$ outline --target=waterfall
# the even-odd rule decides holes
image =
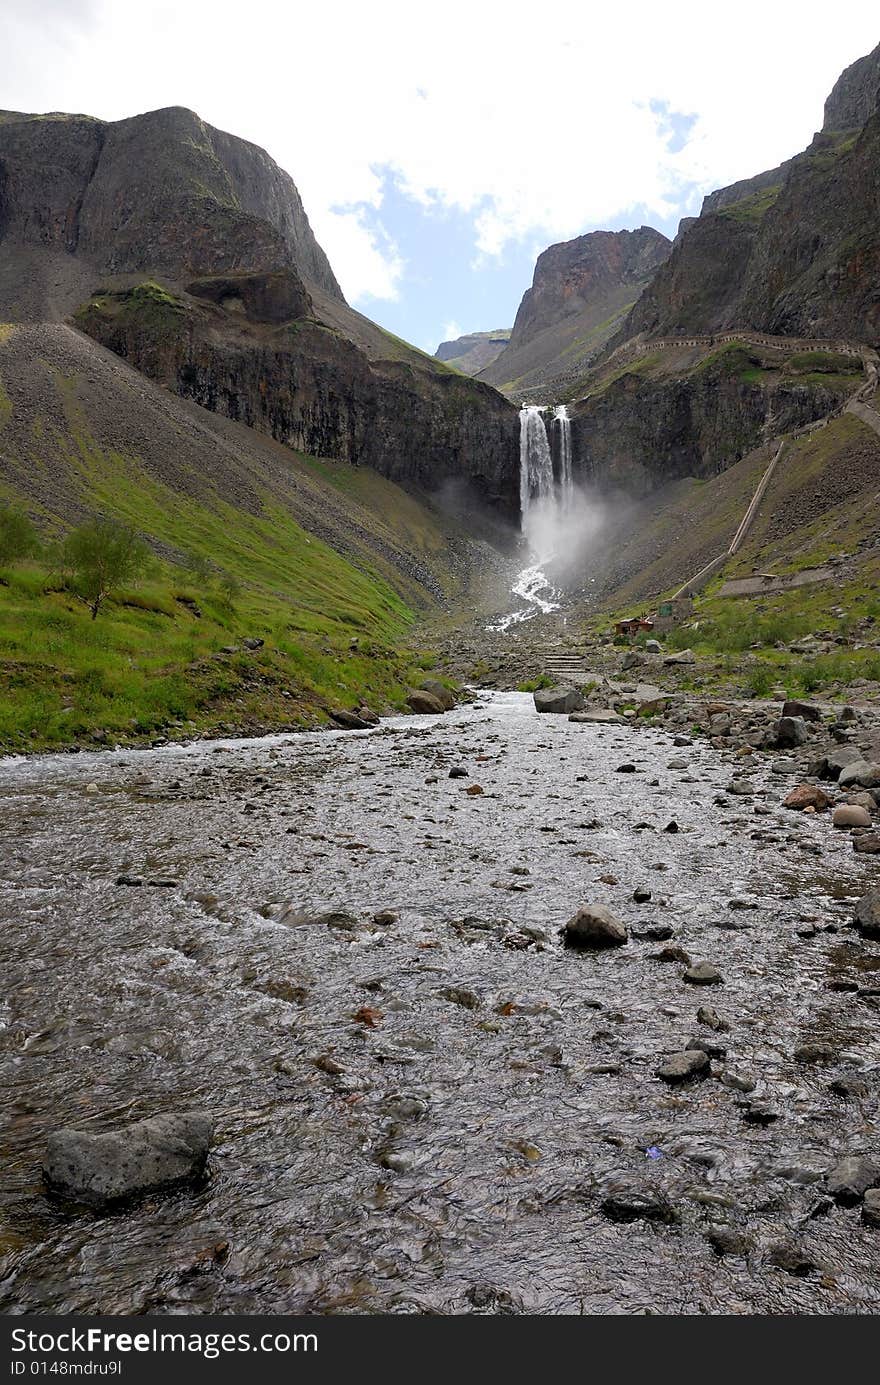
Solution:
[[[560,505],[564,512],[570,508],[573,492],[572,447],[571,424],[566,405],[560,403],[555,410],[555,421],[559,426],[560,444],[559,473]]]
[[[533,502],[552,498],[554,481],[551,450],[540,406],[524,406],[520,412],[520,496],[522,521],[524,525]]]

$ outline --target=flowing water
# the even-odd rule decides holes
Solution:
[[[826,821],[781,811],[779,779],[761,778],[754,802],[719,797],[732,771],[707,744],[673,752],[668,732],[582,725],[534,713],[530,697],[497,693],[439,719],[396,719],[377,730],[34,759],[0,764],[2,833],[2,1191],[0,1195],[0,1312],[537,1312],[541,1313],[876,1312],[880,1285],[877,1233],[822,1196],[821,1174],[842,1152],[876,1146],[877,999],[828,986],[876,979],[877,951],[845,929],[866,868]],[[63,1124],[96,1130],[187,1107],[211,1111],[218,1127],[207,1186],[104,1215],[70,1215],[46,1198],[39,1172],[46,1134]],[[728,1046],[727,1068],[752,1075],[779,1118],[765,1128],[744,1119],[744,1095],[713,1077],[684,1089],[667,1089],[653,1071],[696,1032]],[[564,950],[557,931],[580,903],[603,900],[634,930],[626,947],[597,955]],[[604,1189],[619,1182],[670,1201],[677,1221],[617,1223],[603,1209]],[[681,963],[653,960],[659,945],[644,932],[665,924],[693,957],[717,963],[725,983],[710,990],[683,984]],[[768,1263],[769,1246],[794,1235],[817,1268],[803,1278]],[[843,1070],[864,1075],[872,1095],[848,1100],[829,1095],[828,1082]],[[800,1065],[792,1052],[805,1041],[831,1043],[841,1054],[833,1065]],[[745,1252],[718,1257],[706,1237],[721,1226],[743,1232]],[[731,1025],[719,1035],[697,1023],[696,1009],[711,1004]],[[636,885],[653,891],[649,903],[633,902]],[[730,911],[733,895],[755,907]]]

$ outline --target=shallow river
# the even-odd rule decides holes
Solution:
[[[538,1312],[542,1313],[875,1312],[880,1300],[880,1234],[823,1197],[821,1175],[842,1153],[877,1151],[878,999],[836,986],[875,981],[880,952],[845,927],[868,870],[829,822],[778,808],[790,784],[759,771],[756,799],[724,798],[732,764],[706,745],[673,750],[669,733],[537,717],[528,696],[497,694],[440,719],[402,718],[372,733],[337,733],[0,763],[2,882],[0,1312]],[[64,1123],[95,1130],[187,1107],[210,1111],[218,1126],[208,1185],[104,1216],[67,1214],[45,1197],[39,1169],[46,1133]],[[635,931],[626,947],[600,954],[564,950],[558,928],[585,900],[608,903]],[[653,1075],[659,1062],[697,1033],[728,1048],[708,1080],[671,1090]],[[661,1200],[675,1220],[612,1220],[602,1199],[617,1186]],[[687,986],[681,963],[651,957],[673,944],[721,968],[724,985]],[[795,1238],[810,1271],[797,1275],[772,1263],[774,1244]],[[869,1095],[847,1099],[828,1093],[829,1082],[847,1072],[867,1078]],[[834,1046],[833,1063],[797,1063],[793,1050],[810,1041]],[[719,1255],[708,1238],[725,1226],[744,1236],[737,1253]],[[713,1006],[730,1027],[718,1034],[696,1020],[699,1006]],[[719,1080],[723,1070],[758,1080],[751,1097]],[[746,1101],[771,1107],[772,1125],[749,1123]],[[671,943],[635,935],[671,924]]]

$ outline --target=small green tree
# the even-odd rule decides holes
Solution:
[[[97,618],[100,607],[113,590],[123,584],[132,582],[143,572],[149,557],[149,548],[132,529],[109,521],[98,520],[84,524],[69,534],[63,546],[64,567],[70,575],[70,590],[89,607],[93,620]]]
[[[0,565],[4,566],[34,555],[39,551],[39,540],[35,529],[29,517],[22,512],[4,506],[0,508]]]

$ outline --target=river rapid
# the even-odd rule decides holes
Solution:
[[[496,693],[440,718],[398,718],[369,733],[329,733],[2,762],[2,884],[0,1311],[11,1313],[875,1313],[880,1299],[880,1238],[858,1215],[824,1197],[823,1174],[843,1153],[877,1151],[878,949],[847,928],[870,871],[826,820],[783,811],[781,782],[759,766],[754,800],[726,796],[733,759],[700,742],[675,750],[670,732],[538,716],[526,695]],[[63,1124],[106,1130],[155,1113],[205,1109],[218,1124],[207,1185],[106,1215],[69,1213],[46,1197],[39,1168],[47,1134]],[[632,930],[626,946],[597,954],[564,949],[558,930],[583,902],[605,902]],[[725,1049],[706,1080],[671,1089],[654,1075],[659,1063],[697,1034]],[[721,969],[722,985],[688,986],[676,947]],[[799,1063],[794,1050],[807,1043],[831,1046],[833,1061]],[[864,1091],[846,1098],[828,1090],[841,1075],[864,1079]],[[730,1028],[712,1029],[696,1017],[708,1005]]]

